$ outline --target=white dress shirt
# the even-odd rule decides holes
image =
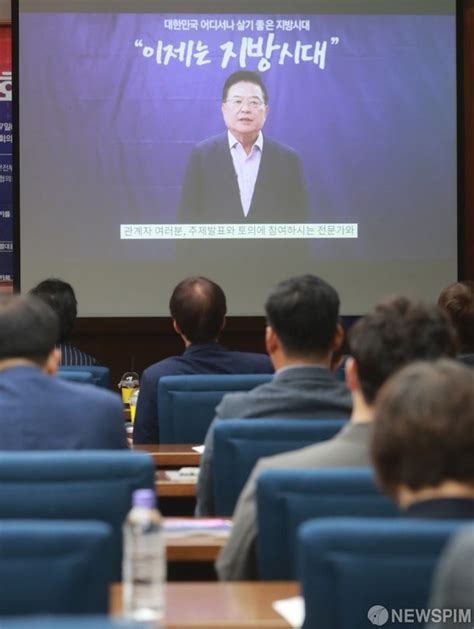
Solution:
[[[243,147],[229,130],[228,135],[229,146],[238,182],[242,208],[245,218],[248,215],[253,195],[260,164],[263,147],[263,136],[261,130],[259,133],[249,155],[248,155]]]

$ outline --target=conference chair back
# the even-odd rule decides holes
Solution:
[[[104,615],[62,616],[36,616],[30,617],[0,618],[0,627],[3,629],[150,629],[150,623],[141,623],[130,621],[126,621],[122,618],[115,619]],[[157,625],[156,629],[159,629]]]
[[[216,515],[232,515],[239,495],[258,459],[284,452],[298,449],[333,437],[346,424],[348,420],[268,419],[237,419],[219,421],[214,426],[214,490]]]
[[[106,523],[90,521],[9,520],[0,522],[0,616],[36,614],[90,614],[107,612],[110,580],[110,548],[112,529]]]
[[[335,368],[334,374],[337,380],[341,382],[345,382],[345,370],[346,364],[351,355],[348,354],[343,354],[340,359],[340,363],[336,369]]]
[[[98,520],[109,524],[113,529],[112,540],[111,580],[119,580],[121,576],[122,542],[122,524],[131,506],[131,496],[135,489],[146,488],[155,489],[155,468],[152,458],[148,454],[123,451],[47,451],[41,452],[4,452],[0,458],[0,519]]]
[[[68,379],[74,379],[74,374],[85,373],[91,374],[92,378],[92,383],[103,388],[109,388],[110,384],[110,371],[108,367],[94,365],[90,366],[61,366],[58,370],[58,376]]]
[[[284,580],[297,578],[296,553],[296,539],[298,526],[309,519],[342,516],[381,517],[397,517],[399,513],[398,507],[389,499],[380,492],[375,483],[372,471],[364,468],[300,469],[264,470],[257,480],[257,500],[258,522],[257,554],[260,578],[267,580]]]
[[[369,626],[414,627],[422,629],[430,618],[419,614],[427,613],[430,589],[437,561],[450,536],[462,526],[463,521],[399,519],[332,518],[306,522],[300,529],[298,535],[298,554],[299,574],[305,599],[306,615],[303,629],[312,629],[316,627],[336,627],[340,629],[365,629]]]
[[[60,379],[72,382],[84,383],[89,384],[95,384],[93,374],[89,371],[72,369],[72,370],[63,371],[62,369],[58,369],[57,375]]]
[[[241,374],[225,375],[208,374],[204,375],[168,376],[159,379],[158,386],[158,412],[160,424],[160,442],[170,444],[203,443],[209,426],[215,415],[215,409],[225,394],[238,391],[246,391],[271,380],[272,376],[268,374]]]

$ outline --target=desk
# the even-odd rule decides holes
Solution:
[[[214,562],[216,559],[221,549],[225,544],[228,538],[228,534],[217,534],[211,530],[199,534],[195,532],[184,533],[180,536],[172,535],[166,537],[166,552],[168,561],[189,562]],[[167,517],[164,522],[171,523],[175,520],[182,522],[186,520],[185,518],[173,518]],[[200,520],[209,521],[209,518],[189,518],[194,524]],[[217,522],[222,519],[216,518]]]
[[[271,605],[274,600],[295,596],[300,592],[297,582],[276,582],[187,583],[166,583],[166,606],[165,617],[162,625],[163,629],[286,629],[290,626],[281,616],[274,611]],[[111,614],[118,615],[121,609],[121,584],[113,584],[111,591]]]
[[[195,497],[196,493],[196,481],[175,481],[167,478],[165,470],[160,470],[156,472],[156,481],[155,485],[156,489],[156,494],[160,497]]]
[[[193,446],[188,444],[179,445],[173,444],[138,444],[133,446],[133,451],[144,452],[150,454],[154,461],[156,467],[186,467],[199,466],[201,458],[200,454],[192,449]]]
[[[221,549],[227,541],[224,537],[208,535],[210,536],[198,536],[182,538],[176,538],[168,539],[166,543],[166,548],[167,560],[181,562],[189,561],[194,562],[214,562],[216,559]]]

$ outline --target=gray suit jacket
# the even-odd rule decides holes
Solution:
[[[330,370],[317,366],[304,366],[285,369],[276,373],[270,382],[259,386],[250,391],[226,394],[216,410],[216,416],[207,433],[205,441],[205,451],[202,457],[197,489],[197,497],[196,516],[214,515],[213,474],[213,434],[215,423],[225,419],[257,418],[334,419],[346,418],[350,416],[352,404],[350,393],[344,384],[337,380]]]
[[[471,622],[454,622],[454,619],[446,622],[434,623],[429,625],[428,629],[452,629],[464,627],[472,627],[474,622],[474,527],[469,527],[458,534],[449,544],[442,556],[435,576],[433,592],[429,607],[433,609],[470,610],[471,616]]]
[[[257,527],[256,482],[258,475],[264,470],[269,469],[288,468],[366,467],[370,466],[369,450],[371,427],[369,423],[350,423],[330,440],[287,453],[261,459],[255,467],[238,500],[234,514],[232,531],[229,539],[216,561],[216,570],[221,580],[245,580],[257,578],[255,547]]]

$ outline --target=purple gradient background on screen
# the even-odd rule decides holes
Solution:
[[[32,153],[27,160],[35,165],[35,175],[51,189],[51,204],[59,211],[81,202],[81,216],[71,218],[64,211],[64,230],[77,230],[83,253],[100,256],[104,246],[111,247],[111,257],[166,259],[175,255],[173,243],[119,242],[118,231],[120,223],[175,223],[185,167],[194,143],[225,130],[220,110],[222,85],[228,74],[241,68],[236,58],[223,70],[219,46],[228,41],[240,42],[243,35],[266,37],[267,33],[230,31],[168,31],[163,21],[180,15],[121,14],[21,14],[22,55],[20,62],[22,134],[32,134]],[[278,64],[275,58],[263,77],[269,93],[270,110],[263,133],[293,147],[301,157],[309,189],[313,222],[358,222],[359,240],[352,242],[318,240],[313,247],[313,257],[395,258],[452,257],[456,240],[456,160],[455,29],[453,16],[351,15],[296,16],[252,15],[247,19],[309,19],[311,31],[276,31],[275,43],[328,41],[325,70],[310,62]],[[176,45],[189,39],[200,40],[209,47],[211,64],[188,67],[174,59],[167,67],[145,57],[133,42],[139,38],[151,46],[159,40]],[[256,70],[259,59],[249,59],[246,68]],[[339,45],[330,45],[331,37],[339,37]],[[203,14],[185,16],[202,20]]]

